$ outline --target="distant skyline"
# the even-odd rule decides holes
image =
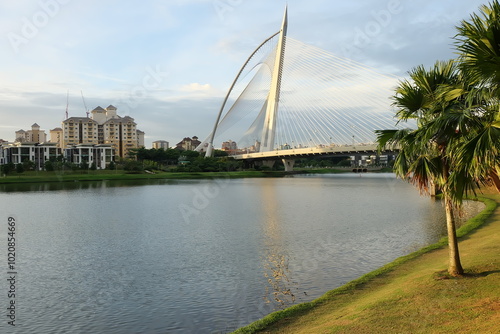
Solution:
[[[146,132],[146,148],[155,140],[166,140],[172,146],[187,136],[203,139],[209,134],[223,98],[237,72],[250,53],[265,39],[279,30],[286,2],[289,16],[288,36],[375,68],[382,72],[403,77],[412,67],[422,64],[429,68],[435,61],[455,58],[452,38],[456,33],[455,27],[488,1],[473,0],[413,1],[400,0],[335,2],[323,0],[298,1],[228,0],[146,0],[139,2],[126,2],[114,0],[38,0],[21,2],[3,1],[0,5],[0,46],[3,51],[0,55],[0,139],[12,141],[16,130],[29,130],[33,123],[38,123],[47,134],[65,118],[66,98],[69,89],[69,116],[87,116],[81,94],[82,90],[88,109],[116,105],[119,115],[133,117],[141,130]]]

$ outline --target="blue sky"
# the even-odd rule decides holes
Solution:
[[[454,57],[452,36],[459,21],[466,18],[487,0],[409,0],[356,1],[296,0],[162,0],[121,1],[115,0],[39,0],[35,1],[1,1],[0,9],[0,139],[14,140],[14,131],[22,128],[26,130],[35,122],[48,132],[59,125],[64,118],[67,91],[69,90],[69,116],[86,116],[81,94],[82,90],[89,109],[114,104],[119,114],[134,117],[139,129],[146,131],[146,147],[154,140],[167,140],[173,145],[186,136],[206,137],[211,129],[222,100],[235,75],[248,56],[263,40],[279,30],[285,5],[288,2],[289,23],[288,36],[373,67],[385,73],[402,76],[412,67],[421,64],[430,66],[437,60],[444,60]]]

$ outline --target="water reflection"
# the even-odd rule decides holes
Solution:
[[[281,227],[283,220],[280,216],[279,207],[277,200],[276,186],[272,180],[266,180],[269,181],[262,184],[262,200],[264,231],[263,230],[265,256],[264,254],[264,276],[267,280],[268,284],[266,287],[264,299],[266,303],[272,304],[279,309],[286,308],[295,302],[296,298],[292,290],[298,285],[291,280],[291,273],[289,269],[289,255],[283,239],[283,233]]]
[[[0,212],[8,211],[16,214],[20,224],[20,258],[23,277],[22,324],[18,334],[31,333],[195,333],[226,332],[261,318],[273,310],[301,302],[307,302],[408,252],[406,247],[435,242],[443,235],[434,226],[444,227],[442,206],[418,195],[413,187],[390,176],[312,176],[277,179],[230,179],[220,192],[212,192],[202,212],[186,224],[179,208],[184,203],[193,204],[193,196],[219,184],[210,180],[150,180],[0,185]],[[6,249],[6,229],[0,229],[0,249]],[[10,333],[5,323],[0,321],[0,333]]]
[[[91,181],[52,182],[30,183],[0,184],[0,192],[10,193],[15,192],[42,192],[66,190],[70,191],[77,190],[84,190],[103,189],[111,187],[137,187],[147,185],[179,184],[179,182],[189,183],[190,180],[184,180],[152,179],[151,180],[145,179],[139,180],[113,180]],[[195,182],[199,182],[197,179]]]
[[[428,244],[436,242],[436,236],[445,236],[447,233],[446,216],[444,204],[444,200],[437,198],[431,197],[430,200],[436,203],[439,209],[432,211],[426,210],[424,216],[422,232],[425,237],[422,241],[413,245],[407,251],[415,251],[428,245]],[[469,219],[477,215],[485,208],[485,204],[481,202],[470,200],[463,201],[461,209],[455,212],[456,227],[457,229],[464,225],[467,221]]]

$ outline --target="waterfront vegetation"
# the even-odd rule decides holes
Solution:
[[[142,148],[135,151],[133,156],[127,159],[116,159],[116,162],[111,162],[106,170],[97,169],[95,165],[86,163],[79,164],[69,163],[61,156],[45,163],[45,167],[41,170],[31,161],[25,161],[19,164],[6,164],[1,166],[0,183],[31,182],[48,182],[127,179],[182,179],[228,177],[236,178],[241,177],[260,177],[281,176],[299,173],[337,173],[352,172],[351,163],[348,157],[322,157],[302,158],[296,159],[295,172],[285,172],[283,164],[278,160],[271,169],[271,167],[260,165],[246,165],[241,161],[229,157],[226,152],[215,150],[216,156],[208,159],[194,151],[181,151],[174,149],[148,149]],[[374,164],[368,170],[378,172],[392,172],[391,168],[384,167]]]
[[[397,109],[396,117],[402,122],[415,118],[418,129],[386,130],[377,131],[379,146],[396,145],[401,149],[394,163],[394,170],[397,176],[409,180],[422,192],[429,192],[430,187],[437,187],[442,191],[445,205],[449,245],[449,260],[448,271],[450,275],[459,276],[464,274],[456,238],[455,209],[460,208],[464,196],[474,193],[477,186],[494,184],[500,192],[499,172],[500,140],[500,48],[500,3],[496,0],[480,8],[480,13],[471,15],[470,21],[462,21],[457,28],[458,32],[454,38],[459,57],[448,61],[438,61],[430,70],[421,65],[414,68],[409,72],[410,79],[401,81],[394,97],[394,105]]]
[[[442,333],[449,332],[472,333],[495,333],[498,327],[500,304],[500,258],[500,210],[497,206],[500,202],[500,195],[488,191],[479,199],[485,202],[487,208],[456,231],[463,254],[463,262],[467,264],[465,274],[460,277],[450,276],[445,269],[447,237],[437,243],[398,259],[343,286],[331,291],[311,302],[299,304],[284,310],[275,312],[239,330],[234,333],[422,333]]]
[[[61,182],[88,181],[115,180],[142,180],[165,179],[199,179],[222,178],[239,178],[262,177],[282,177],[287,175],[300,174],[313,174],[342,173],[351,172],[351,168],[338,169],[328,168],[322,169],[300,169],[293,172],[287,172],[279,170],[248,170],[225,172],[197,172],[167,171],[133,172],[122,170],[78,170],[56,171],[28,171],[21,173],[16,173],[5,175],[0,178],[0,184],[19,183]],[[390,169],[380,169],[373,172],[389,172]]]

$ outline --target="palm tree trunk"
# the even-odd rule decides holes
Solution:
[[[456,234],[456,227],[455,220],[453,212],[453,204],[451,199],[448,194],[445,194],[445,206],[446,212],[447,230],[448,240],[449,254],[449,258],[448,273],[452,276],[461,276],[464,272],[461,264],[458,245],[458,240]]]
[[[449,175],[450,167],[447,159],[443,159],[443,176],[445,183],[443,190],[443,194],[445,201],[445,206],[447,226],[448,245],[449,251],[449,256],[448,273],[452,276],[461,276],[464,272],[461,264],[458,245],[458,240],[456,234],[456,228],[455,219],[453,211],[453,203],[451,197],[449,193],[448,184],[447,184]]]
[[[494,169],[490,171],[490,177],[494,184],[498,192],[500,192],[500,179],[498,174],[496,170],[495,171]]]

